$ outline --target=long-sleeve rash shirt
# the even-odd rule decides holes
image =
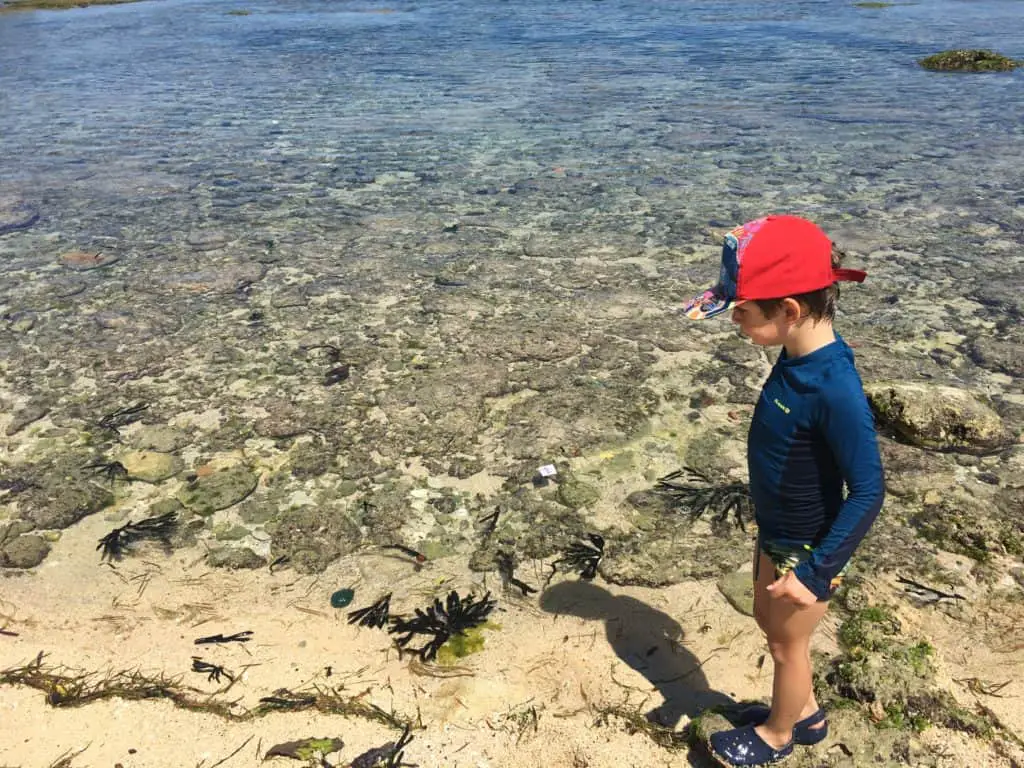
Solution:
[[[811,558],[794,568],[795,576],[821,600],[829,595],[831,581],[841,572],[880,511],[884,496],[884,481],[873,418],[849,347],[840,337],[810,354],[790,359],[784,349],[765,384],[755,409],[748,439],[748,461],[751,493],[761,540],[812,548]]]

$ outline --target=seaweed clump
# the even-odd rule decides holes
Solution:
[[[657,493],[670,497],[677,507],[686,511],[695,519],[709,512],[713,513],[712,528],[720,528],[727,525],[730,512],[741,531],[746,532],[745,520],[753,518],[753,505],[747,485],[743,482],[722,480],[693,467],[685,467],[658,479],[656,489]]]
[[[558,559],[551,563],[552,570],[545,583],[548,583],[553,576],[559,569],[563,568],[577,572],[581,579],[589,581],[595,577],[600,563],[605,553],[605,539],[598,533],[586,533],[586,540],[575,541],[566,549]]]
[[[920,65],[926,69],[937,71],[979,72],[1011,71],[1023,63],[986,49],[957,49],[934,54],[919,61]]]
[[[392,619],[388,632],[400,636],[395,641],[400,651],[413,650],[422,662],[430,661],[435,658],[439,649],[451,638],[484,623],[496,604],[488,592],[479,600],[471,593],[463,598],[453,589],[443,603],[438,597],[424,610],[416,609],[414,617],[408,618],[399,616]],[[409,649],[408,645],[416,634],[428,635],[431,639],[419,649]]]
[[[159,540],[165,547],[170,548],[170,539],[177,529],[178,524],[176,511],[172,511],[161,515],[147,518],[135,523],[129,520],[126,525],[115,528],[106,535],[100,539],[96,549],[102,549],[101,561],[114,560],[121,560],[129,547],[136,542],[143,540]]]

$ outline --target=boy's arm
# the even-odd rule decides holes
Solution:
[[[848,493],[827,535],[815,548],[811,558],[794,569],[794,575],[821,600],[829,596],[832,581],[842,570],[878,515],[884,498],[884,475],[878,448],[873,415],[858,381],[856,386],[839,386],[823,392],[818,424],[835,458],[841,475],[847,486]]]

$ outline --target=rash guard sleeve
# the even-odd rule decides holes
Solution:
[[[811,557],[794,569],[795,576],[821,600],[829,596],[833,579],[839,575],[870,528],[880,511],[884,497],[884,478],[873,417],[859,379],[854,372],[850,381],[833,382],[821,392],[815,422],[831,452],[848,491],[831,526],[822,540],[815,546]]]

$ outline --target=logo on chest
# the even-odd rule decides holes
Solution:
[[[773,398],[773,403],[782,411],[786,414],[790,414],[791,409],[783,403],[777,398]]]

